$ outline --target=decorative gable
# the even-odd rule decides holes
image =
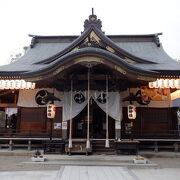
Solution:
[[[100,48],[108,51],[112,53],[115,53],[115,50],[102,40],[94,31],[93,29],[82,42],[76,46],[73,50],[75,50],[87,47],[91,47]]]
[[[85,40],[82,40],[75,48],[74,47],[72,51],[76,51],[80,49],[90,47],[99,48],[105,50],[118,56],[123,60],[126,62],[130,64],[135,64],[140,62],[137,62],[130,58],[125,56],[116,50],[111,45],[106,42],[100,37],[97,34],[93,29],[84,39]]]

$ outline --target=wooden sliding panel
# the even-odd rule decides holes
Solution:
[[[142,133],[155,133],[159,134],[164,133],[168,133],[169,128],[170,129],[169,125],[169,121],[171,121],[170,112],[168,108],[144,108],[142,109],[141,110],[141,123],[142,127],[141,128]]]
[[[137,115],[136,119],[132,120],[129,120],[127,114],[127,109],[125,106],[123,109],[122,132],[122,137],[130,137],[130,133],[132,133],[127,131],[131,129],[127,127],[130,126],[130,123],[133,122],[133,127],[132,132],[134,136],[134,137],[138,137],[143,138],[153,135],[153,137],[157,137],[162,135],[165,136],[169,134],[172,129],[172,123],[171,110],[168,108],[155,108],[141,107],[137,107],[136,112],[137,110]]]
[[[47,108],[45,107],[27,108],[21,107],[20,110],[20,118],[19,131],[22,133],[30,133],[33,135],[35,135],[43,133],[49,133],[50,136],[51,128],[51,121],[52,123],[52,136],[55,137],[61,138],[62,132],[62,107],[57,107],[56,110],[56,114],[54,119],[53,120],[47,119]]]
[[[46,130],[46,118],[47,120],[46,113],[46,109],[45,107],[31,108],[26,108],[22,107],[20,110],[20,115],[21,113],[20,120],[20,131],[35,131],[42,132]]]

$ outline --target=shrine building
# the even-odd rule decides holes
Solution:
[[[164,50],[159,38],[162,33],[137,35],[107,35],[102,29],[102,23],[93,12],[86,21],[85,19],[83,32],[78,36],[71,35],[67,36],[50,36],[30,35],[31,39],[31,43],[23,56],[17,60],[7,65],[0,66],[0,147],[7,145],[11,150],[17,146],[27,145],[29,150],[34,147],[43,147],[49,143],[50,150],[45,150],[53,152],[53,148],[57,144],[61,144],[61,153],[85,152],[85,153],[108,152],[118,152],[124,149],[129,150],[154,147],[154,150],[158,151],[158,144],[171,147],[178,151],[180,131],[180,111],[177,110],[180,106],[180,63],[171,58]]]

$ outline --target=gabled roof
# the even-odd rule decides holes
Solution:
[[[88,20],[85,21],[84,25],[84,29],[83,33],[79,36],[43,36],[29,35],[33,38],[30,46],[24,56],[15,62],[8,65],[2,66],[0,68],[0,76],[22,76],[27,77],[44,74],[63,65],[63,64],[75,58],[89,55],[90,56],[95,56],[107,59],[118,65],[131,70],[131,71],[144,74],[143,73],[151,75],[173,75],[180,76],[180,64],[166,54],[166,53],[163,49],[162,45],[159,41],[158,35],[162,34],[136,35],[114,35],[106,36],[101,29],[101,22],[95,14],[90,15]]]

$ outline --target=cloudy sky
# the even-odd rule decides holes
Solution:
[[[95,14],[102,20],[103,30],[107,35],[114,34],[149,34],[162,32],[163,34],[160,39],[166,52],[172,57],[176,59],[180,59],[180,0],[0,0],[0,65],[6,64],[10,62],[10,56],[22,52],[23,47],[29,45],[31,40],[28,36],[28,34],[43,35],[80,35],[81,31],[83,31],[83,25],[84,21],[91,13],[91,8],[94,7]]]

